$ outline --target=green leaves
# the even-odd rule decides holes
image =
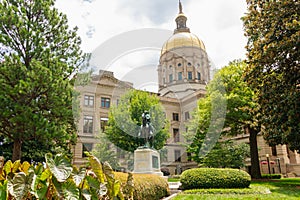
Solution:
[[[4,137],[8,142],[18,140],[22,149],[22,156],[19,148],[14,148],[13,160],[21,159],[20,154],[24,160],[44,161],[44,154],[49,151],[53,153],[58,153],[57,148],[63,149],[65,153],[69,151],[69,145],[73,143],[76,139],[76,128],[72,110],[73,101],[71,96],[74,89],[74,81],[71,80],[79,69],[85,58],[80,48],[80,39],[76,33],[76,29],[72,30],[69,29],[66,16],[60,13],[54,7],[54,0],[36,1],[21,0],[16,2],[15,0],[7,0],[0,4],[0,61],[0,106],[1,110],[0,115],[0,135]],[[8,151],[13,152],[12,144],[10,142]]]
[[[299,136],[300,126],[299,122],[300,120],[300,92],[299,87],[300,81],[300,73],[299,56],[300,58],[299,45],[300,30],[299,15],[300,9],[299,2],[294,0],[268,1],[248,1],[248,13],[243,17],[245,34],[248,38],[247,52],[247,62],[249,63],[245,75],[246,81],[256,94],[260,105],[260,112],[263,115],[262,122],[265,127],[264,137],[270,145],[284,144],[288,144],[292,150],[300,150]]]
[[[86,152],[84,153],[88,156],[89,160],[91,166],[93,171],[97,177],[100,182],[100,183],[104,183],[104,175],[102,167],[102,165],[97,158],[90,154],[91,153]]]
[[[34,182],[36,177],[33,171],[31,171],[27,176],[24,172],[20,172],[14,175],[13,179],[9,178],[8,181],[8,189],[10,194],[17,199],[22,199],[26,194],[32,190],[34,186]]]
[[[0,181],[0,200],[6,200],[8,195],[7,188],[7,182],[9,181],[5,180],[2,184]]]
[[[220,155],[224,152],[229,152],[230,146],[223,144],[217,143],[220,137],[220,134],[230,136],[239,134],[244,132],[244,127],[250,125],[255,128],[259,129],[259,125],[257,123],[256,110],[259,106],[255,100],[255,96],[253,92],[246,84],[243,79],[243,75],[246,65],[244,62],[236,60],[237,61],[230,62],[229,65],[224,67],[217,72],[207,87],[207,95],[205,98],[198,100],[198,106],[188,127],[188,131],[185,135],[186,139],[192,142],[188,146],[188,152],[193,153],[194,154],[193,159],[197,162],[212,167],[212,161],[221,159],[214,157],[219,154],[214,152],[219,151]],[[246,156],[244,151],[238,153],[243,157],[236,160],[233,158],[240,155],[235,154],[224,165],[237,167],[243,165],[243,160]],[[219,163],[213,166],[216,167],[221,163]],[[221,160],[222,160],[226,157],[223,156]],[[236,151],[240,148],[236,147]],[[234,162],[239,161],[238,164]]]
[[[132,152],[140,146],[144,146],[145,142],[143,138],[139,138],[138,135],[140,131],[140,126],[142,122],[142,113],[145,111],[149,111],[151,116],[151,122],[155,130],[154,137],[154,148],[158,150],[163,147],[168,137],[168,123],[165,118],[162,107],[159,102],[157,95],[152,95],[146,92],[135,90],[131,90],[124,94],[121,98],[117,107],[112,107],[109,116],[108,125],[106,128],[105,133],[108,140],[118,147],[123,150]]]
[[[72,172],[73,168],[70,161],[65,157],[61,155],[56,155],[54,159],[52,158],[52,154],[48,153],[45,155],[46,161],[46,162],[51,172],[56,178],[59,182],[63,182],[67,180],[68,179]]]
[[[5,165],[5,171],[3,177],[0,180],[0,200],[13,199],[11,198],[20,199],[66,199],[73,200],[78,199],[87,200],[118,199],[122,200],[124,199],[121,187],[121,183],[117,180],[115,178],[114,172],[108,163],[102,164],[92,155],[88,153],[91,163],[92,169],[87,170],[83,168],[79,170],[75,167],[71,166],[70,161],[64,156],[59,154],[53,157],[50,153],[46,155],[46,169],[40,164],[35,166],[31,165],[29,167],[27,162],[21,163],[19,161],[14,164],[9,160]],[[16,170],[13,168],[19,166]],[[133,184],[133,180],[131,180],[131,185]],[[7,172],[8,176],[4,176]]]

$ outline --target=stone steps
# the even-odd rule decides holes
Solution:
[[[174,194],[181,192],[181,190],[179,190],[179,188],[181,185],[181,183],[179,182],[168,182],[170,190],[171,195]]]

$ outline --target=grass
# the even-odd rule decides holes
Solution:
[[[257,181],[252,181],[250,188],[246,189],[210,189],[188,190],[183,192],[179,194],[171,200],[241,200],[239,199],[248,200],[262,200],[266,199],[271,200],[277,200],[279,199],[284,200],[288,199],[292,200],[296,200],[300,199],[300,178],[288,178],[284,179],[277,180]]]
[[[180,178],[168,178],[168,182],[179,182],[180,180]]]

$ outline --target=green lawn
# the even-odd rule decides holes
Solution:
[[[180,180],[180,178],[168,178],[168,182],[179,182]]]
[[[300,200],[300,178],[287,178],[273,181],[253,181],[250,186],[250,189],[232,189],[228,190],[224,189],[207,189],[187,191],[181,193],[171,200],[232,200],[265,200],[263,199],[272,200],[284,200],[288,199],[293,200]],[[272,193],[267,193],[270,191]],[[193,194],[186,194],[191,193]]]

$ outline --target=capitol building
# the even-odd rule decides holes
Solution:
[[[165,111],[166,117],[170,123],[169,133],[170,137],[165,146],[165,156],[161,156],[161,168],[167,168],[171,174],[178,174],[187,169],[197,167],[197,163],[190,160],[185,148],[183,144],[186,143],[182,133],[186,132],[186,126],[190,119],[199,99],[205,97],[206,91],[206,85],[209,83],[211,75],[211,68],[204,42],[193,33],[187,25],[187,19],[180,2],[178,15],[175,19],[176,25],[173,35],[162,45],[159,61],[157,68],[158,78],[158,89],[157,94]],[[81,109],[80,118],[78,126],[78,141],[73,150],[74,156],[73,163],[80,166],[86,162],[83,151],[91,151],[98,142],[97,135],[103,132],[107,123],[109,110],[112,105],[117,105],[120,98],[124,94],[130,89],[134,89],[132,83],[116,79],[113,72],[109,71],[100,70],[98,75],[92,75],[90,84],[83,86],[79,86],[75,89],[80,92],[80,105]],[[268,166],[263,162],[270,158],[272,173],[282,173],[288,176],[300,176],[300,156],[294,151],[290,151],[286,145],[279,145],[275,147],[271,147],[266,144],[262,136],[258,136],[259,157],[261,164],[261,170],[264,174],[268,173]],[[133,154],[128,152],[123,152],[122,149],[115,148],[119,161],[124,170],[128,170],[127,159]],[[249,136],[246,134],[234,138],[236,141],[249,143]],[[246,166],[245,170],[250,171],[250,157],[246,162]]]

